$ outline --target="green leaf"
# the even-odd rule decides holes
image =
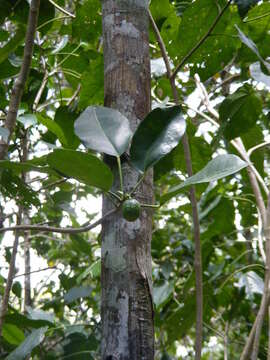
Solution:
[[[42,166],[37,166],[31,163],[30,161],[26,162],[14,162],[7,160],[0,160],[0,169],[3,168],[12,170],[14,173],[18,173],[25,172],[34,171],[44,173],[55,173],[48,167]]]
[[[72,148],[70,149],[75,149],[79,146],[80,142],[80,141],[74,132],[74,123],[77,117],[77,113],[73,112],[67,107],[59,107],[56,111],[54,120],[61,128],[65,138],[65,143],[61,145],[65,147]]]
[[[172,294],[174,289],[174,285],[171,283],[167,281],[166,281],[160,286],[154,287],[153,296],[156,307],[159,308],[160,306],[165,304],[169,299]]]
[[[23,124],[25,129],[26,129],[37,124],[37,117],[33,114],[24,114],[17,117],[17,121],[18,121]]]
[[[237,4],[239,15],[243,18],[248,12],[250,8],[251,8],[259,2],[259,0],[235,0],[236,5]]]
[[[129,120],[118,111],[112,108],[89,106],[78,118],[75,123],[75,132],[85,146],[90,149],[113,156],[120,156],[127,150],[132,134],[129,125]]]
[[[88,297],[90,295],[92,288],[88,286],[88,287],[81,286],[79,287],[74,287],[69,290],[64,296],[64,298],[65,302],[69,304],[70,303],[80,298]]]
[[[49,165],[54,169],[58,171],[63,174],[67,177],[71,177],[76,179],[88,185],[94,186],[103,190],[107,191],[111,188],[113,181],[113,176],[108,166],[95,156],[85,153],[72,150],[61,149],[57,149],[50,153],[47,158]]]
[[[7,44],[1,48],[0,49],[0,63],[7,59],[10,54],[11,53],[16,50],[18,46],[22,43],[25,36],[25,34],[24,27],[20,26],[17,30],[15,34]]]
[[[43,327],[33,331],[18,347],[7,356],[6,360],[23,360],[26,356],[31,354],[32,350],[37,346],[44,340],[45,336],[45,332],[47,331],[47,327]]]
[[[133,137],[130,151],[131,161],[134,167],[139,171],[144,172],[173,150],[178,144],[186,129],[186,124],[181,107],[177,106],[165,108],[157,108],[148,114],[138,127]]]
[[[67,145],[67,141],[64,133],[62,129],[57,122],[46,116],[38,114],[37,117],[38,121],[42,124],[49,130],[54,134],[55,134],[63,146]]]
[[[103,104],[104,98],[104,69],[103,56],[99,55],[96,59],[91,59],[89,66],[84,71],[82,74],[81,83],[81,89],[79,103],[79,109],[85,109],[87,106],[92,105]]]
[[[222,123],[220,129],[220,133],[223,133],[226,139],[230,140],[243,134],[250,130],[256,123],[261,112],[262,106],[261,101],[257,93],[253,89],[250,85],[245,84],[235,92],[227,97],[221,104],[219,109],[220,119]]]
[[[34,309],[29,306],[27,306],[27,311],[29,315],[28,317],[33,320],[39,320],[46,321],[52,323],[54,322],[54,315],[51,313],[49,313],[39,309]]]
[[[265,66],[269,71],[270,69],[270,63],[269,63],[263,59],[263,58],[260,54],[258,49],[255,43],[248,37],[235,25],[236,28],[238,32],[239,37],[242,42],[243,43],[254,53],[255,53],[258,58]]]
[[[82,280],[89,276],[89,274],[92,278],[96,278],[100,276],[101,270],[101,260],[99,259],[92,264],[81,273],[77,279],[77,283],[80,284]]]
[[[217,180],[233,174],[248,166],[248,163],[242,160],[238,156],[231,154],[226,154],[224,155],[220,155],[216,157],[207,164],[203,169],[180,184],[172,188],[168,193],[161,197],[161,203],[164,203],[173,197],[179,194],[184,187],[200,183],[203,183]]]
[[[18,345],[25,339],[23,331],[21,330],[16,326],[12,324],[6,323],[3,325],[3,329],[2,334],[4,339],[11,344],[16,345]]]
[[[234,29],[233,25],[240,22],[240,18],[236,11],[232,11],[230,6],[217,23],[213,32],[200,47],[190,58],[188,62],[194,64],[190,70],[192,75],[199,73],[202,81],[206,80],[211,76],[222,70],[227,63],[232,59],[237,49],[242,43],[234,35]],[[199,0],[197,1],[192,1],[191,5],[187,8],[183,14],[179,28],[177,41],[173,41],[169,54],[173,57],[177,58],[177,62],[185,57],[191,49],[195,47],[202,38],[207,32],[219,13],[219,9],[215,1],[209,0]],[[222,8],[227,2],[223,0],[219,0],[219,7]]]

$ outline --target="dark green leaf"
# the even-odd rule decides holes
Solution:
[[[32,350],[37,346],[43,341],[45,336],[45,332],[47,331],[47,327],[43,327],[35,330],[13,351],[7,356],[6,360],[23,360],[26,356],[31,354]]]
[[[172,294],[174,289],[174,285],[171,283],[167,281],[165,281],[162,285],[154,287],[153,296],[156,307],[158,308],[163,305],[168,301]]]
[[[94,156],[89,154],[72,150],[61,149],[57,149],[50,153],[47,158],[49,165],[54,169],[58,171],[63,174],[67,177],[72,177],[84,183],[101,189],[107,191],[111,188],[113,180],[113,176],[108,166],[104,164],[101,160]]]
[[[222,123],[220,129],[220,133],[223,133],[226,139],[229,140],[233,139],[247,132],[251,128],[255,125],[260,115],[262,106],[261,101],[257,93],[253,89],[250,85],[246,84],[232,94],[227,97],[221,104],[219,109],[220,119]]]
[[[87,148],[100,152],[115,156],[120,156],[127,150],[132,133],[131,132],[128,119],[118,111],[110,108],[102,107],[96,107],[88,107],[78,118],[75,123],[75,132],[76,134]]]
[[[235,0],[236,5],[237,3],[238,11],[239,13],[242,18],[247,14],[250,8],[251,8],[259,2],[259,0]]]
[[[149,113],[143,121],[139,125],[133,137],[130,152],[132,165],[139,171],[144,172],[150,167],[157,163],[161,159],[176,147],[185,132],[186,124],[181,107],[177,106],[166,108],[158,108]]]
[[[67,140],[64,133],[63,129],[61,127],[57,122],[46,116],[38,114],[37,117],[38,121],[42,124],[47,127],[47,129],[57,136],[58,140],[60,141],[63,146],[67,145]]]
[[[200,171],[180,184],[176,186],[169,190],[167,194],[163,195],[161,199],[161,204],[167,201],[181,192],[184,187],[191,185],[213,181],[220,179],[233,174],[248,166],[248,164],[235,155],[229,154],[221,155],[216,157],[212,160]]]
[[[269,63],[263,59],[259,52],[259,51],[255,43],[248,37],[235,25],[237,29],[240,40],[254,53],[255,53],[258,58],[265,66],[269,71],[270,69],[270,63]]]
[[[61,107],[56,110],[54,121],[60,126],[65,137],[65,143],[61,145],[72,149],[76,149],[80,145],[80,141],[74,132],[74,124],[75,120],[77,117],[77,113],[73,112],[67,107]]]

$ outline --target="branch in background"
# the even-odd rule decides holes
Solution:
[[[8,146],[14,130],[18,111],[25,84],[30,70],[32,59],[34,40],[37,25],[40,2],[40,0],[32,0],[31,2],[28,21],[23,59],[23,61],[18,78],[16,80],[11,94],[9,108],[5,123],[5,127],[9,132],[9,136],[7,142],[1,141],[0,144],[0,160],[4,159],[6,155],[8,150]]]
[[[262,220],[264,225],[265,212],[265,208],[264,201],[259,187],[258,180],[263,188],[267,196],[269,192],[266,185],[264,181],[260,175],[257,170],[251,162],[247,152],[241,138],[237,138],[233,140],[232,139],[231,143],[235,148],[244,160],[250,164],[247,169],[250,181],[255,197],[258,209],[259,209]],[[217,111],[212,107],[209,98],[209,96],[204,86],[201,82],[198,74],[195,75],[195,80],[197,87],[201,92],[203,96],[202,97],[203,102],[207,109],[209,113],[213,115],[215,119],[219,120],[219,115]],[[219,123],[212,119],[211,123],[218,127],[220,126]]]
[[[79,84],[76,90],[70,99],[67,104],[67,106],[70,106],[76,98],[80,92],[81,88],[81,84]]]
[[[192,209],[192,213],[194,230],[195,254],[194,264],[196,289],[196,328],[195,351],[195,360],[200,360],[201,356],[203,336],[203,286],[202,265],[201,254],[200,231],[200,227],[197,202],[194,185],[190,189],[190,200]],[[149,18],[157,39],[167,71],[167,75],[170,81],[175,103],[179,105],[180,103],[179,97],[175,81],[175,77],[178,70],[172,75],[169,59],[166,50],[166,48],[160,33],[149,10]],[[189,142],[187,134],[185,133],[182,140],[187,171],[189,177],[193,176],[192,163]]]
[[[29,234],[28,230],[24,234],[24,244],[23,248],[24,252],[24,258],[25,272],[26,274],[24,280],[24,312],[26,312],[28,306],[31,306],[32,301],[31,300],[31,278],[30,274],[31,270],[30,249],[30,245]],[[22,157],[21,161],[25,163],[28,159],[29,151],[28,130],[26,129],[21,140]],[[29,209],[25,208],[23,210],[23,224],[30,225],[29,213]],[[29,181],[29,173],[22,172],[22,179],[25,184]]]
[[[58,268],[55,266],[51,267],[47,267],[45,268],[32,271],[21,274],[15,275],[14,278],[20,277],[22,276],[26,276],[31,274],[36,273],[42,272],[48,270],[54,270]],[[62,270],[57,269],[60,271]]]
[[[0,233],[3,233],[9,231],[13,231],[17,230],[20,231],[24,231],[28,230],[33,231],[52,232],[59,233],[72,234],[76,234],[89,231],[96,227],[104,222],[106,218],[115,213],[118,209],[118,207],[114,209],[113,209],[105,214],[104,216],[95,222],[82,227],[74,228],[65,228],[48,226],[30,225],[20,225],[8,227],[0,228]]]
[[[229,0],[222,10],[219,13],[213,23],[209,29],[206,33],[199,41],[183,58],[175,69],[171,76],[173,80],[174,79],[175,79],[177,74],[181,68],[187,61],[199,48],[206,40],[212,32],[221,18],[224,13],[229,6],[231,4],[232,0]]]
[[[9,265],[9,268],[7,280],[6,284],[2,301],[1,309],[0,314],[0,336],[1,338],[2,334],[4,319],[8,309],[8,305],[10,293],[12,286],[15,273],[15,267],[17,251],[18,247],[19,233],[20,232],[16,231],[13,246],[13,248]],[[19,227],[21,222],[22,218],[22,207],[20,207],[18,212],[17,219],[17,224]]]
[[[259,311],[257,315],[256,322],[256,327],[252,353],[251,360],[257,360],[259,351],[260,337],[263,324],[268,308],[268,304],[270,296],[270,239],[270,195],[268,198],[268,204],[266,212],[264,231],[266,244],[266,264],[265,273],[264,286],[264,290]]]
[[[75,18],[76,16],[65,9],[63,8],[52,0],[49,0],[50,3],[54,6],[61,12],[70,17]]]

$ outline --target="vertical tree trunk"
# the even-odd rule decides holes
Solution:
[[[154,339],[151,272],[151,212],[143,211],[139,219],[134,222],[128,222],[123,219],[120,212],[112,216],[104,223],[102,233],[102,359],[110,360],[154,359]],[[148,0],[103,0],[103,22],[105,89],[105,105],[117,109],[129,119],[133,132],[150,109],[150,73],[148,27]],[[150,172],[136,193],[136,197],[140,202],[153,203],[152,176]],[[124,186],[125,191],[129,192],[138,180],[138,173],[125,162],[123,166]],[[112,203],[104,197],[103,208],[104,214],[112,208]],[[117,174],[116,166],[111,160],[113,171]],[[117,179],[114,188],[119,188]]]

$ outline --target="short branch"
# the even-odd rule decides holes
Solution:
[[[32,231],[51,232],[69,234],[76,234],[89,231],[96,227],[104,222],[106,218],[107,218],[118,210],[118,208],[115,208],[107,213],[101,218],[95,222],[82,227],[74,228],[65,228],[48,226],[30,225],[20,225],[8,227],[0,228],[0,233],[6,232],[9,231],[16,231],[14,230],[23,231],[28,230]]]

